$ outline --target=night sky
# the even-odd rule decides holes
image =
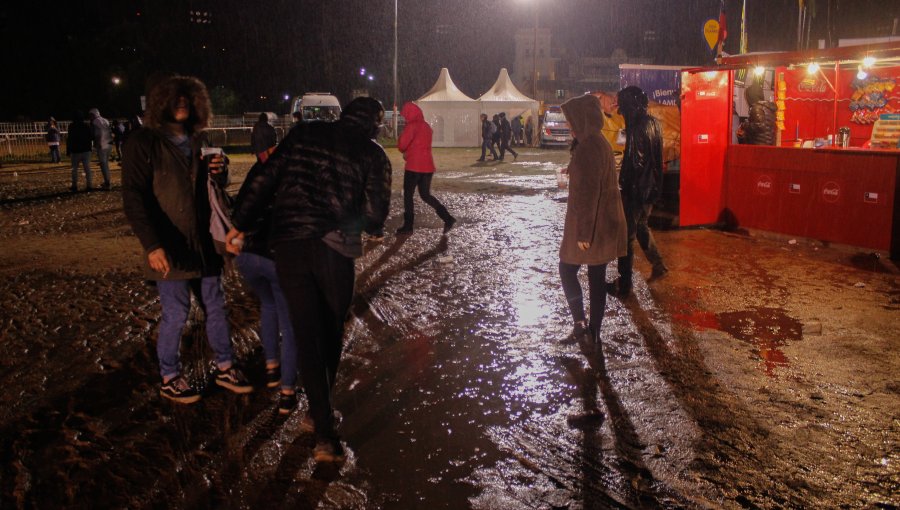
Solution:
[[[106,1],[88,0],[63,3],[6,1],[0,8],[0,32],[4,53],[4,93],[0,95],[0,120],[44,119],[49,115],[68,119],[73,111],[99,107],[106,116],[126,116],[137,110],[147,79],[156,73],[173,72],[198,76],[221,98],[231,98],[235,112],[268,110],[283,113],[289,108],[281,96],[328,90],[347,103],[352,89],[365,86],[357,71],[364,66],[376,79],[368,83],[372,95],[391,105],[394,1],[388,0],[134,0]],[[400,102],[417,98],[433,84],[441,67],[448,67],[458,87],[475,98],[492,85],[501,67],[513,68],[514,30],[533,25],[536,4],[541,26],[552,28],[554,37],[576,55],[607,56],[618,46],[635,56],[645,53],[658,64],[701,65],[711,63],[712,56],[701,36],[703,21],[718,17],[720,0],[400,0]],[[796,50],[797,2],[793,0],[747,0],[751,51]],[[900,18],[900,0],[831,0],[834,38],[891,34],[894,18]],[[725,51],[738,53],[741,0],[726,0],[729,34]],[[826,37],[828,0],[818,0],[812,40]],[[644,31],[655,30],[659,41],[652,47],[642,43]],[[120,85],[112,85],[112,76],[122,77]],[[190,12],[209,12],[199,20]]]

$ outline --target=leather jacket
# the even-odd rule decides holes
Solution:
[[[642,204],[654,204],[659,198],[661,193],[662,179],[662,138],[660,125],[657,120],[645,112],[638,112],[631,123],[626,122],[626,146],[619,178],[620,187],[623,194],[630,199]]]

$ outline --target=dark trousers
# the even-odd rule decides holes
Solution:
[[[417,187],[419,194],[423,201],[434,209],[438,216],[445,222],[449,221],[453,218],[443,204],[431,194],[430,190],[433,173],[412,172],[407,170],[404,174],[404,182],[403,186],[404,196],[404,226],[412,227],[414,222],[414,193]]]
[[[483,138],[481,149],[481,154],[480,161],[485,161],[486,151],[489,150],[493,158],[495,161],[498,157],[497,153],[494,148],[492,142],[490,138]]]
[[[605,311],[607,294],[607,288],[605,277],[607,264],[588,266],[588,274],[590,305],[590,325],[598,339]],[[578,272],[581,266],[560,262],[559,269],[562,285],[574,322],[580,322],[585,320],[584,304],[582,288],[578,276]]]
[[[500,159],[503,160],[506,151],[509,151],[515,157],[517,157],[517,152],[512,149],[509,144],[509,139],[502,139],[500,146]]]
[[[642,204],[622,194],[623,207],[627,228],[627,255],[618,259],[618,271],[623,284],[629,285],[632,281],[634,250],[634,242],[636,238],[647,258],[654,268],[665,267],[662,259],[648,225],[648,221],[652,208],[652,204]]]
[[[309,412],[315,424],[317,440],[332,440],[337,438],[333,416],[332,392],[343,347],[344,323],[352,300],[355,275],[353,259],[345,257],[328,247],[323,241],[317,239],[279,243],[276,248],[275,259],[279,282],[289,307],[297,348],[301,379],[309,402]]]

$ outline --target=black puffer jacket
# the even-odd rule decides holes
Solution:
[[[633,120],[626,124],[626,145],[619,180],[622,193],[641,204],[653,204],[659,199],[662,185],[662,142],[661,129],[657,120],[644,111],[636,112]]]
[[[391,174],[391,165],[382,147],[371,139],[377,134],[382,108],[376,100],[354,99],[343,112],[339,121],[334,123],[319,122],[303,123],[293,128],[265,163],[246,179],[238,195],[233,215],[234,227],[243,232],[257,228],[256,222],[264,213],[267,206],[273,204],[270,244],[276,246],[282,242],[307,239],[320,239],[330,232],[340,230],[346,237],[359,236],[363,230],[371,234],[381,233],[389,209]]]
[[[775,103],[768,101],[758,101],[750,106],[748,119],[743,125],[741,143],[756,145],[775,145],[776,109]]]
[[[202,133],[192,137],[193,158],[188,158],[159,131],[145,128],[133,132],[126,147],[122,170],[122,194],[125,215],[146,254],[160,247],[166,251],[171,267],[167,280],[180,280],[221,274],[224,259],[216,253],[210,231],[210,207],[207,186],[207,168],[198,155],[204,141]],[[162,280],[163,275],[151,269],[146,257],[142,257],[146,277],[151,280]],[[227,171],[216,175],[217,182],[224,186],[227,180]]]

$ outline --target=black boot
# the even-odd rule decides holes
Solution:
[[[590,328],[587,321],[579,321],[575,323],[572,333],[560,341],[561,344],[566,345],[573,345],[581,341],[590,330]]]

